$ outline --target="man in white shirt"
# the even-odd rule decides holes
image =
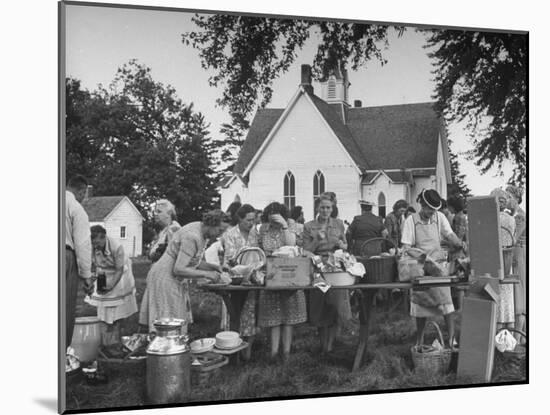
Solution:
[[[93,286],[91,270],[92,252],[90,233],[89,217],[80,203],[84,198],[86,194],[87,182],[85,178],[81,176],[75,176],[69,180],[67,185],[65,205],[66,211],[66,252],[65,256],[66,312],[66,346],[68,347],[71,343],[74,327],[79,278],[84,279],[84,288],[86,292],[91,291]]]

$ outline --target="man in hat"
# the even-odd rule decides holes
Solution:
[[[354,255],[361,255],[361,248],[365,241],[375,238],[387,237],[388,232],[384,226],[382,218],[373,214],[372,211],[373,203],[365,200],[360,200],[359,203],[361,207],[361,215],[355,216],[347,231],[347,239],[350,250]]]
[[[443,204],[440,195],[433,189],[423,189],[417,199],[421,207],[420,211],[409,216],[404,223],[401,240],[404,249],[417,248],[437,262],[446,260],[444,251],[441,250],[441,242],[445,241],[451,249],[460,249],[466,247],[463,243],[454,233],[445,215],[439,211]],[[443,315],[447,326],[449,337],[449,344],[452,348],[456,345],[454,337],[454,323],[453,316],[454,308],[449,287],[439,287],[437,288],[430,288],[424,291],[413,291],[411,295],[411,315],[416,318],[417,334],[417,346],[423,343],[422,337],[427,318]]]

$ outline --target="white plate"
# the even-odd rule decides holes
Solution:
[[[216,340],[213,338],[203,338],[205,339],[201,339],[193,341],[190,345],[191,353],[204,353],[212,350],[215,344]]]
[[[243,342],[242,338],[239,338],[239,340],[237,344],[235,346],[229,347],[220,346],[216,344],[215,347],[216,348],[222,350],[231,350],[236,348],[240,346]]]

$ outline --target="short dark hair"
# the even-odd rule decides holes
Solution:
[[[233,201],[229,206],[226,211],[226,212],[231,218],[231,225],[234,226],[238,223],[238,218],[236,214],[237,214],[238,209],[242,206],[241,202],[237,201]]]
[[[278,202],[272,202],[265,207],[263,211],[261,219],[263,223],[265,223],[269,222],[269,216],[275,214],[280,214],[286,221],[288,218],[288,210],[286,206],[285,205]]]
[[[391,209],[395,212],[400,209],[403,208],[407,209],[408,207],[408,202],[403,199],[399,199],[401,200],[396,201]]]
[[[77,175],[70,178],[67,183],[67,187],[79,190],[87,188],[88,184],[88,183],[87,179],[83,176],[81,175]]]
[[[248,213],[255,213],[256,211],[253,206],[252,206],[249,204],[245,204],[241,206],[240,206],[236,212],[236,216],[241,219],[244,219]]]
[[[371,204],[361,204],[361,209],[362,211],[366,211],[368,212],[372,211],[373,207],[373,205]]]
[[[290,213],[290,217],[295,220],[296,220],[302,215],[303,211],[302,206],[296,206],[294,207],[293,207]]]
[[[203,213],[202,217],[202,221],[204,225],[213,227],[220,226],[222,222],[231,223],[231,217],[226,213],[218,209],[214,209],[207,212]]]
[[[106,235],[106,230],[100,225],[95,225],[90,228],[91,236],[92,240],[93,239],[101,235],[104,236]]]
[[[412,206],[410,206],[407,208],[407,212],[410,213],[416,213],[416,209]]]
[[[458,195],[454,195],[454,196],[449,197],[447,201],[448,206],[453,208],[457,213],[463,211],[465,208],[465,200],[462,196]]]

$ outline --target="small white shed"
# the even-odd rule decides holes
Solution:
[[[100,225],[106,229],[107,235],[117,240],[123,247],[127,255],[134,257],[141,255],[142,251],[143,218],[139,211],[127,196],[97,196],[85,199],[82,204],[88,215],[91,226]]]

